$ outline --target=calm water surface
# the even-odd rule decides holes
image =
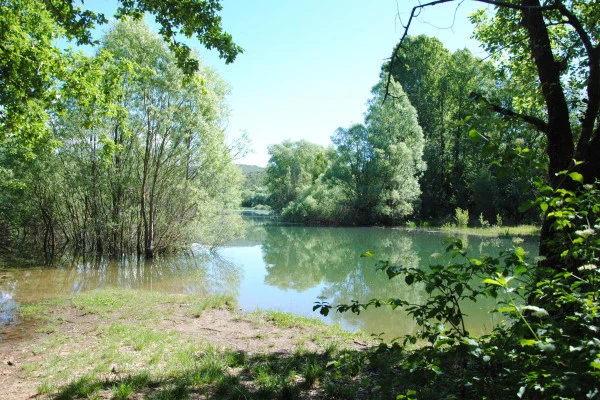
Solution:
[[[118,262],[78,258],[61,261],[55,267],[19,268],[0,263],[0,333],[17,323],[19,304],[101,288],[122,287],[171,293],[226,294],[235,297],[244,312],[259,309],[278,310],[322,318],[317,312],[312,312],[313,303],[321,296],[333,304],[376,298],[400,297],[416,303],[423,301],[426,292],[420,285],[407,286],[402,279],[388,280],[384,273],[375,271],[375,259],[383,259],[407,266],[426,266],[433,262],[432,253],[443,253],[445,235],[433,232],[375,228],[332,228],[277,225],[267,218],[247,218],[246,238],[230,243],[213,255],[199,247],[195,248],[192,255],[164,258],[151,262],[132,260]],[[400,311],[381,308],[364,311],[360,315],[331,313],[325,320],[339,323],[350,331],[360,329],[368,333],[383,333],[389,338],[413,332],[417,326]],[[495,304],[478,302],[464,305],[472,334],[487,332],[497,321],[488,312]],[[472,256],[484,253],[495,254],[508,243],[508,239],[469,237],[461,237]],[[527,241],[523,245],[533,256],[537,250],[537,241]],[[358,257],[367,250],[377,255],[372,259]]]

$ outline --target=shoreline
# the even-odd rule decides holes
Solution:
[[[20,311],[24,321],[0,341],[0,384],[8,398],[15,399],[35,397],[39,399],[83,397],[90,398],[172,398],[168,394],[178,386],[183,398],[256,398],[285,396],[286,390],[296,394],[292,398],[322,398],[345,387],[363,391],[373,386],[355,375],[339,383],[335,370],[327,370],[327,365],[346,353],[363,360],[376,343],[361,333],[352,334],[335,325],[328,325],[319,320],[278,312],[258,312],[243,314],[236,312],[234,303],[229,298],[206,298],[190,295],[169,295],[125,289],[100,290],[24,305]],[[213,372],[204,377],[208,365]]]

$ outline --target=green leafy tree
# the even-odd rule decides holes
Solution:
[[[321,146],[303,140],[296,142],[287,140],[280,144],[276,144],[268,146],[268,152],[270,156],[266,169],[266,183],[270,193],[270,202],[272,207],[277,210],[281,210],[291,202],[300,199],[305,190],[309,188],[320,174],[324,172],[325,166],[322,159],[325,149]]]
[[[280,145],[274,145],[269,148],[271,158],[267,167],[267,183],[270,191],[273,207],[283,209],[282,216],[295,221],[341,224],[396,224],[413,212],[420,193],[418,180],[425,167],[422,157],[423,151],[423,135],[417,121],[416,113],[399,84],[393,84],[394,98],[388,102],[382,103],[382,85],[377,85],[373,90],[374,95],[369,104],[365,125],[354,125],[347,129],[339,127],[331,138],[336,148],[329,151],[303,141],[294,143],[287,141]]]
[[[117,25],[104,40],[104,47],[118,58],[133,62],[140,68],[140,73],[127,83],[132,86],[128,107],[129,125],[140,149],[139,170],[141,181],[139,189],[139,203],[143,235],[143,250],[147,257],[152,257],[155,251],[179,236],[186,220],[193,221],[219,214],[219,207],[231,207],[239,203],[240,171],[232,165],[230,151],[225,144],[222,126],[227,115],[227,110],[224,100],[228,88],[209,67],[204,67],[190,79],[185,79],[177,66],[173,55],[145,24],[132,22]],[[181,221],[183,225],[174,224],[173,221]]]
[[[593,182],[600,177],[600,159],[594,154],[600,140],[599,120],[600,106],[600,34],[597,24],[600,8],[596,2],[580,1],[564,1],[516,0],[501,2],[493,0],[477,0],[481,3],[496,6],[494,16],[489,16],[482,10],[471,18],[477,25],[476,36],[499,63],[499,71],[520,89],[512,91],[515,100],[509,104],[502,104],[489,99],[482,93],[474,92],[471,97],[501,116],[519,121],[530,126],[543,134],[547,143],[546,151],[548,159],[548,181],[552,187],[557,188],[563,184],[572,184],[557,173],[570,169],[577,179]],[[547,219],[543,225],[539,252],[553,262],[560,263],[560,255],[547,245],[554,233]],[[400,44],[394,51],[390,63],[390,71],[398,63],[400,51],[414,17],[420,9],[442,3],[437,1],[422,4],[414,8]],[[391,86],[391,74],[387,86]],[[574,165],[573,160],[582,162]]]
[[[341,187],[354,216],[354,223],[365,224],[372,223],[397,224],[403,218],[413,212],[420,193],[418,179],[425,168],[422,158],[424,141],[422,131],[417,121],[416,113],[399,84],[393,83],[393,96],[388,102],[382,103],[382,85],[377,85],[373,90],[374,97],[369,101],[369,107],[366,117],[366,125],[355,125],[347,129],[339,128],[331,139],[336,146],[337,155],[327,176],[333,184]]]
[[[264,170],[264,168],[250,165],[239,164],[240,169],[244,177],[242,187],[242,207],[254,207],[258,206],[267,207],[268,199],[268,190],[264,182],[266,176]]]
[[[390,91],[391,98],[389,102],[383,102],[383,85],[377,85],[374,90],[374,97],[369,103],[366,122],[371,134],[372,143],[376,153],[377,187],[381,188],[375,210],[375,218],[387,224],[394,224],[400,222],[402,218],[413,213],[415,204],[421,194],[418,180],[426,166],[422,159],[423,155],[424,139],[422,130],[418,123],[416,112],[399,83],[393,82]]]
[[[376,154],[370,139],[370,133],[367,127],[361,124],[356,124],[347,129],[339,127],[331,138],[336,148],[336,157],[329,174],[333,179],[333,184],[339,186],[345,195],[341,200],[347,202],[355,215],[355,220],[367,222],[377,202],[379,190],[374,187],[376,176],[375,162]]]
[[[47,123],[50,113],[54,111],[61,86],[68,85],[72,76],[67,71],[72,57],[58,48],[55,42],[64,36],[80,44],[96,44],[91,32],[94,27],[108,22],[105,16],[83,8],[72,1],[41,1],[23,0],[2,2],[0,8],[0,67],[2,77],[0,84],[0,149],[23,152],[30,157],[35,154],[35,146],[48,144],[48,130]],[[177,0],[158,1],[154,0],[122,0],[116,16],[119,20],[129,16],[139,20],[146,12],[155,15],[161,27],[160,33],[173,53],[178,65],[189,75],[198,70],[200,66],[198,60],[194,59],[190,48],[178,39],[179,35],[187,37],[195,36],[205,47],[217,49],[228,64],[243,50],[233,43],[231,36],[222,30],[221,19],[217,13],[222,9],[219,1]]]
[[[48,110],[53,102],[57,99],[59,90],[58,81],[65,78],[65,64],[69,62],[67,55],[63,55],[54,45],[54,41],[58,39],[63,33],[47,10],[34,1],[10,1],[0,3],[0,99],[0,152],[16,152],[27,158],[32,158],[37,144],[49,141],[50,136],[47,128]]]
[[[80,79],[85,73],[74,65],[81,58],[70,51],[64,51],[56,44],[64,37],[78,44],[97,44],[92,35],[92,28],[108,22],[105,16],[83,8],[83,2],[46,0],[42,1],[21,0],[0,2],[0,104],[0,186],[13,189],[23,184],[16,179],[19,174],[11,168],[18,165],[21,169],[30,167],[15,157],[30,160],[59,144],[50,129],[51,122],[62,110],[64,103],[61,99],[68,97],[71,101],[92,102],[99,100],[91,95],[96,91],[82,90]],[[117,19],[131,18],[139,19],[146,13],[154,14],[161,27],[160,33],[172,51],[179,67],[189,76],[200,69],[200,64],[191,51],[179,38],[195,36],[206,48],[216,48],[228,64],[243,50],[233,43],[231,36],[223,31],[218,13],[222,9],[219,1],[139,0],[122,0],[116,14]],[[0,226],[6,227],[7,221],[17,219],[13,206],[0,208]],[[3,229],[2,238],[10,239],[10,229]],[[76,91],[79,97],[72,97]]]
[[[600,8],[596,2],[570,1],[541,2],[537,0],[525,0],[497,5],[495,14],[492,18],[481,12],[475,15],[472,20],[477,24],[476,37],[483,42],[484,46],[498,57],[504,57],[503,70],[510,78],[528,89],[516,95],[518,100],[513,108],[507,108],[480,97],[476,97],[499,114],[522,120],[543,133],[547,141],[548,169],[548,179],[552,187],[557,188],[564,184],[570,185],[570,180],[565,180],[558,173],[565,170],[572,170],[576,177],[592,182],[600,178],[600,161],[595,153],[600,141],[600,31],[597,24]],[[547,244],[553,235],[550,223],[545,221],[542,231],[540,252],[554,262],[560,262],[560,257]],[[531,113],[532,104],[542,109],[542,113]],[[573,165],[573,159],[582,162]]]
[[[477,91],[493,97],[504,104],[510,104],[512,97],[506,86],[506,77],[497,77],[495,64],[478,59],[465,49],[450,53],[438,39],[421,35],[416,37],[407,36],[402,43],[403,48],[393,66],[384,65],[384,70],[390,72],[392,77],[401,84],[416,110],[425,138],[424,159],[428,166],[420,181],[422,190],[420,215],[425,218],[444,219],[451,215],[456,207],[474,210],[482,204],[475,204],[474,193],[484,194],[485,201],[491,204],[495,199],[477,186],[479,172],[495,159],[492,149],[488,144],[490,140],[500,143],[511,143],[518,137],[525,142],[521,147],[530,149],[537,154],[543,152],[544,143],[534,131],[521,124],[512,123],[492,117],[489,110],[470,100],[470,92]],[[489,211],[492,216],[498,213],[505,214],[509,219],[516,220],[521,217],[514,205],[521,200],[520,193],[532,193],[531,184],[527,185],[527,180],[510,174],[506,179],[493,181],[497,186],[494,190],[506,193],[507,204],[495,204],[494,209]],[[527,169],[525,175],[535,175],[534,169]]]
[[[35,231],[25,225],[15,224],[28,232],[32,240],[51,253],[57,245],[69,243],[80,251],[91,251],[116,255],[137,251],[152,259],[157,252],[175,249],[195,241],[219,245],[239,229],[239,216],[225,211],[239,204],[240,171],[231,161],[231,152],[224,142],[223,125],[228,114],[225,102],[228,87],[210,68],[201,66],[197,73],[187,78],[177,66],[174,55],[144,22],[128,21],[115,24],[103,40],[103,46],[93,58],[82,58],[71,67],[76,78],[65,93],[61,111],[52,122],[53,135],[62,143],[58,150],[42,152],[29,168],[19,171],[24,190],[29,196],[19,202],[29,204]],[[86,96],[78,95],[85,90]]]

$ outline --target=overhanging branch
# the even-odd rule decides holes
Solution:
[[[511,118],[518,119],[531,125],[532,125],[540,131],[548,134],[548,124],[544,121],[538,118],[531,116],[523,114],[518,113],[514,111],[491,102],[485,98],[479,93],[471,92],[469,98],[474,101],[480,102],[487,106],[490,109],[500,114]]]

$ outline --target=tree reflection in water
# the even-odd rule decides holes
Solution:
[[[347,303],[353,300],[400,298],[416,303],[424,301],[425,289],[417,285],[407,286],[401,276],[389,281],[386,274],[375,270],[376,260],[388,260],[397,265],[426,268],[429,264],[450,262],[447,258],[432,260],[431,254],[443,252],[445,235],[433,232],[375,228],[343,228],[287,226],[263,217],[247,218],[246,237],[230,243],[218,253],[204,252],[199,245],[193,253],[169,256],[150,261],[132,258],[117,261],[98,258],[64,257],[52,267],[30,267],[24,268],[0,266],[0,324],[13,324],[19,302],[35,301],[99,288],[120,287],[171,293],[223,294],[237,298],[245,309],[251,310],[256,307],[310,314],[319,294],[332,304]],[[385,333],[387,338],[414,332],[415,323],[401,311],[384,308],[364,310],[360,315],[331,313],[329,319],[351,330],[360,329],[368,333]],[[495,322],[487,311],[494,305],[479,303],[463,305],[473,334],[489,331]],[[472,256],[482,253],[496,254],[504,239],[483,239],[471,236],[463,238]],[[523,243],[535,255],[537,243]],[[375,253],[374,258],[361,258],[360,254],[368,251]]]
[[[396,265],[427,268],[428,264],[450,262],[449,257],[442,254],[436,261],[431,258],[434,253],[443,252],[445,236],[438,233],[376,228],[337,228],[290,226],[263,226],[265,232],[262,250],[266,271],[265,284],[284,290],[304,291],[322,285],[321,296],[331,304],[349,303],[353,300],[366,301],[370,299],[387,299],[391,297],[401,298],[412,303],[424,303],[426,294],[423,285],[408,286],[401,277],[389,280],[385,273],[376,271],[376,260],[387,260]],[[392,310],[388,306],[377,309],[368,309],[359,315],[348,313],[340,314],[332,311],[330,318],[350,329],[360,329],[368,333],[385,333],[384,337],[390,338],[414,332],[417,324],[401,310]],[[472,331],[477,334],[489,330],[495,322],[488,313],[494,304],[464,304],[465,311],[468,315]],[[503,240],[465,237],[463,241],[468,245],[472,255],[484,253],[496,254]],[[375,253],[374,258],[361,258],[360,254],[368,251]],[[305,306],[310,307],[319,299],[315,298]],[[535,251],[534,243],[531,250]]]

